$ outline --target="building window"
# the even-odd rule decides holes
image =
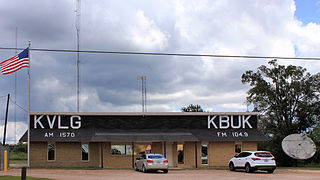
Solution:
[[[201,147],[201,163],[205,165],[208,164],[208,144],[202,144]]]
[[[177,144],[177,148],[178,158],[178,164],[184,164],[184,145],[182,144]]]
[[[53,143],[48,143],[48,161],[54,161],[55,159],[55,144]]]
[[[111,154],[114,155],[130,155],[131,153],[131,145],[111,145]]]
[[[88,161],[89,159],[89,144],[85,143],[83,143],[82,146],[82,161]]]
[[[139,155],[149,153],[153,152],[151,150],[151,145],[149,144],[145,144],[143,145],[139,144],[135,144],[134,149],[134,155]]]
[[[235,142],[235,153],[240,153],[242,150],[242,142]]]

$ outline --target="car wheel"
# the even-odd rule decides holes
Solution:
[[[143,174],[144,173],[147,173],[147,170],[143,164],[142,169]]]
[[[267,170],[268,173],[273,173],[274,171],[274,169],[270,170]]]
[[[165,173],[168,173],[168,169],[166,169],[162,171]]]
[[[231,171],[235,171],[235,168],[233,162],[230,162],[229,165],[229,170]]]
[[[139,171],[139,170],[136,164],[134,164],[134,169],[135,171]]]
[[[245,166],[245,171],[248,173],[252,172],[252,169],[249,163],[248,162]]]

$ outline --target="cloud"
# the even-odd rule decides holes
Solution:
[[[292,30],[295,36],[295,39],[294,39],[298,52],[297,52],[299,56],[308,56],[315,57],[319,56],[320,52],[320,37],[316,34],[320,34],[320,25],[315,23],[309,23],[305,26],[303,26],[300,22],[296,22],[295,26],[294,26],[293,30]]]
[[[15,122],[17,123],[12,122],[8,122],[7,127],[6,140],[6,144],[10,144],[17,143],[22,136],[25,132],[27,128],[27,126],[25,122]],[[3,123],[0,127],[0,132],[4,132],[4,125]],[[0,139],[3,140],[4,133],[0,133]],[[1,143],[3,143],[2,140]]]
[[[132,24],[132,27],[129,27],[130,31],[127,35],[127,39],[132,43],[134,47],[140,47],[142,51],[143,50],[152,51],[156,51],[163,50],[166,46],[167,48],[168,40],[168,35],[164,32],[162,32],[152,19],[149,18],[145,16],[143,10],[138,10],[140,11],[137,11],[135,16],[135,20]]]

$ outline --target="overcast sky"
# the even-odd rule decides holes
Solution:
[[[81,0],[80,50],[87,50],[151,52],[172,53],[185,53],[231,55],[284,56],[295,57],[320,57],[320,0],[305,1],[283,0],[212,0],[208,1],[196,0],[175,1],[169,0],[152,1],[148,0]],[[248,70],[254,70],[259,66],[266,63],[271,59],[259,60],[188,57],[96,54],[80,53],[81,66],[81,98],[80,112],[141,112],[141,82],[135,78],[142,75],[147,76],[147,112],[165,112],[180,111],[181,107],[192,103],[201,105],[207,111],[241,112],[247,110],[246,97],[249,86],[241,84],[241,75]],[[75,0],[0,0],[0,47],[15,47],[15,34],[18,27],[18,48],[26,48],[30,39],[32,48],[63,49],[76,49],[75,8]],[[46,52],[31,51],[31,112],[76,112],[76,53]],[[20,107],[10,103],[8,137],[7,142],[12,143],[19,139],[26,129],[27,89],[27,70],[25,67],[16,73],[17,79],[16,98],[15,94],[15,75],[0,75],[0,137],[2,141],[6,101],[6,94],[10,94]],[[304,65],[312,74],[317,73],[320,68],[320,61],[279,61],[280,64]],[[15,50],[0,50],[0,62],[15,55]],[[13,115],[16,107],[16,121]]]

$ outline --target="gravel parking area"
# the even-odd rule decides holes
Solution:
[[[27,176],[37,177],[57,179],[74,180],[74,179],[81,180],[109,179],[118,180],[135,179],[144,180],[142,179],[165,180],[172,179],[179,180],[200,179],[198,180],[225,179],[229,180],[238,179],[269,179],[282,179],[282,180],[286,179],[290,180],[295,179],[320,179],[320,170],[301,170],[281,169],[277,169],[273,174],[269,174],[264,172],[257,172],[248,174],[242,171],[231,172],[227,170],[172,170],[165,174],[161,172],[151,173],[147,173],[137,172],[133,170],[74,170],[52,169],[27,169]],[[22,170],[18,169],[10,169],[6,172],[1,171],[0,174],[2,176],[7,175],[16,176],[20,176]]]

